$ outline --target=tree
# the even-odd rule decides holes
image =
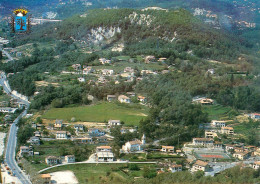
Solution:
[[[155,169],[150,169],[149,167],[145,166],[143,170],[143,177],[146,178],[152,178],[156,176],[157,174]]]
[[[4,59],[3,58],[2,51],[0,51],[0,60]]]

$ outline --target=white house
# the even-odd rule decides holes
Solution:
[[[260,120],[260,114],[258,113],[253,113],[249,115],[252,119],[259,120]]]
[[[101,69],[102,75],[104,75],[109,76],[114,74],[114,70],[110,69],[103,69],[102,71]]]
[[[75,124],[74,127],[75,130],[78,131],[84,131],[84,125],[80,124]]]
[[[109,126],[117,126],[121,125],[121,121],[119,120],[109,120],[108,123]]]
[[[88,128],[88,133],[89,135],[94,137],[103,136],[105,135],[105,132],[99,129],[95,128],[90,128],[89,130]]]
[[[81,77],[79,77],[78,80],[80,82],[85,82],[85,78]]]
[[[142,103],[143,103],[143,104],[147,102],[147,98],[143,96],[138,96],[138,100]]]
[[[234,158],[238,158],[240,160],[244,160],[249,157],[249,152],[245,151],[243,152],[235,152],[233,155]]]
[[[201,146],[208,147],[213,147],[214,140],[211,138],[193,138],[193,145]]]
[[[99,146],[96,148],[96,152],[112,152],[112,150],[111,146]]]
[[[63,120],[59,120],[57,119],[54,124],[54,128],[59,129],[61,129],[63,125]]]
[[[65,162],[68,163],[74,163],[75,161],[75,156],[73,155],[66,155],[65,158]]]
[[[234,130],[233,127],[222,127],[221,130],[222,135],[223,134],[232,135],[234,134]]]
[[[174,146],[162,146],[161,151],[164,152],[174,152]]]
[[[57,131],[56,134],[56,139],[68,139],[67,132],[65,131]]]
[[[111,101],[116,100],[116,95],[107,95],[107,101],[109,102],[113,102]]]
[[[226,125],[226,121],[224,121],[212,120],[211,123],[212,126],[217,127],[225,127]]]
[[[202,160],[197,160],[193,165],[191,170],[194,172],[198,171],[202,171],[207,172],[209,170],[209,166],[208,162],[200,161]]]
[[[122,146],[122,150],[125,152],[132,152],[139,151],[143,150],[144,144],[145,146],[146,140],[145,142],[146,138],[144,134],[141,141],[136,139],[136,140],[126,142],[125,145]]]
[[[21,146],[20,149],[20,154],[19,152],[20,156],[23,156],[24,154],[28,154],[30,150],[31,149],[27,146]]]
[[[92,67],[88,66],[89,67],[85,67],[83,70],[83,74],[86,75],[87,75],[93,72],[94,70],[93,71]]]
[[[254,167],[252,168],[256,170],[260,168],[260,161],[255,161],[252,167]]]
[[[40,145],[40,138],[35,136],[34,136],[30,138],[27,142],[31,144],[32,145]]]
[[[59,163],[60,161],[60,159],[58,157],[54,156],[49,156],[45,158],[45,161],[47,165],[55,165]]]
[[[100,63],[104,65],[105,64],[110,64],[111,62],[111,60],[108,60],[104,58],[101,58],[99,59]]]
[[[114,154],[111,152],[99,152],[95,155],[97,155],[97,160],[100,162],[112,162],[114,159]]]
[[[118,95],[118,101],[121,103],[130,103],[130,98],[124,95],[120,95],[119,97]]]
[[[182,165],[178,165],[174,164],[170,166],[169,169],[172,173],[180,171],[182,171]]]

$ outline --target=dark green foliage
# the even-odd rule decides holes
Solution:
[[[26,124],[26,126],[24,123],[20,122],[18,126],[19,126],[18,133],[17,131],[17,136],[18,144],[20,145],[25,144],[28,139],[32,136],[33,136],[34,129],[32,128],[30,124]],[[22,119],[21,121],[23,121]]]
[[[133,170],[136,171],[140,170],[139,166],[136,164],[129,164],[128,166],[129,170]]]
[[[143,170],[143,177],[146,178],[154,178],[157,174],[155,169],[152,169],[146,166],[145,166]]]

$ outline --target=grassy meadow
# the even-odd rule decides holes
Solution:
[[[125,125],[138,125],[140,120],[145,118],[147,116],[148,112],[148,107],[137,104],[123,104],[103,102],[95,105],[75,107],[65,108],[53,108],[47,111],[42,117],[46,119],[61,119],[65,120],[70,121],[72,117],[75,117],[77,121],[94,122],[102,122],[107,121],[110,119],[117,119],[125,122]]]

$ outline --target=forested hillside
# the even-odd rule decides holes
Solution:
[[[224,61],[230,63],[235,62],[240,53],[247,53],[247,47],[252,47],[252,45],[245,41],[223,31],[214,29],[200,21],[187,11],[182,9],[173,11],[155,10],[144,11],[129,9],[116,9],[114,10],[92,10],[87,13],[86,17],[75,16],[57,24],[44,25],[35,28],[33,32],[30,36],[17,40],[17,44],[23,44],[30,40],[35,40],[45,41],[57,39],[62,40],[67,40],[71,39],[79,41],[84,41],[91,48],[98,44],[102,49],[112,47],[114,44],[121,43],[125,44],[124,54],[154,54],[163,57],[169,57],[169,55],[187,55],[187,52],[201,58],[215,59]]]

